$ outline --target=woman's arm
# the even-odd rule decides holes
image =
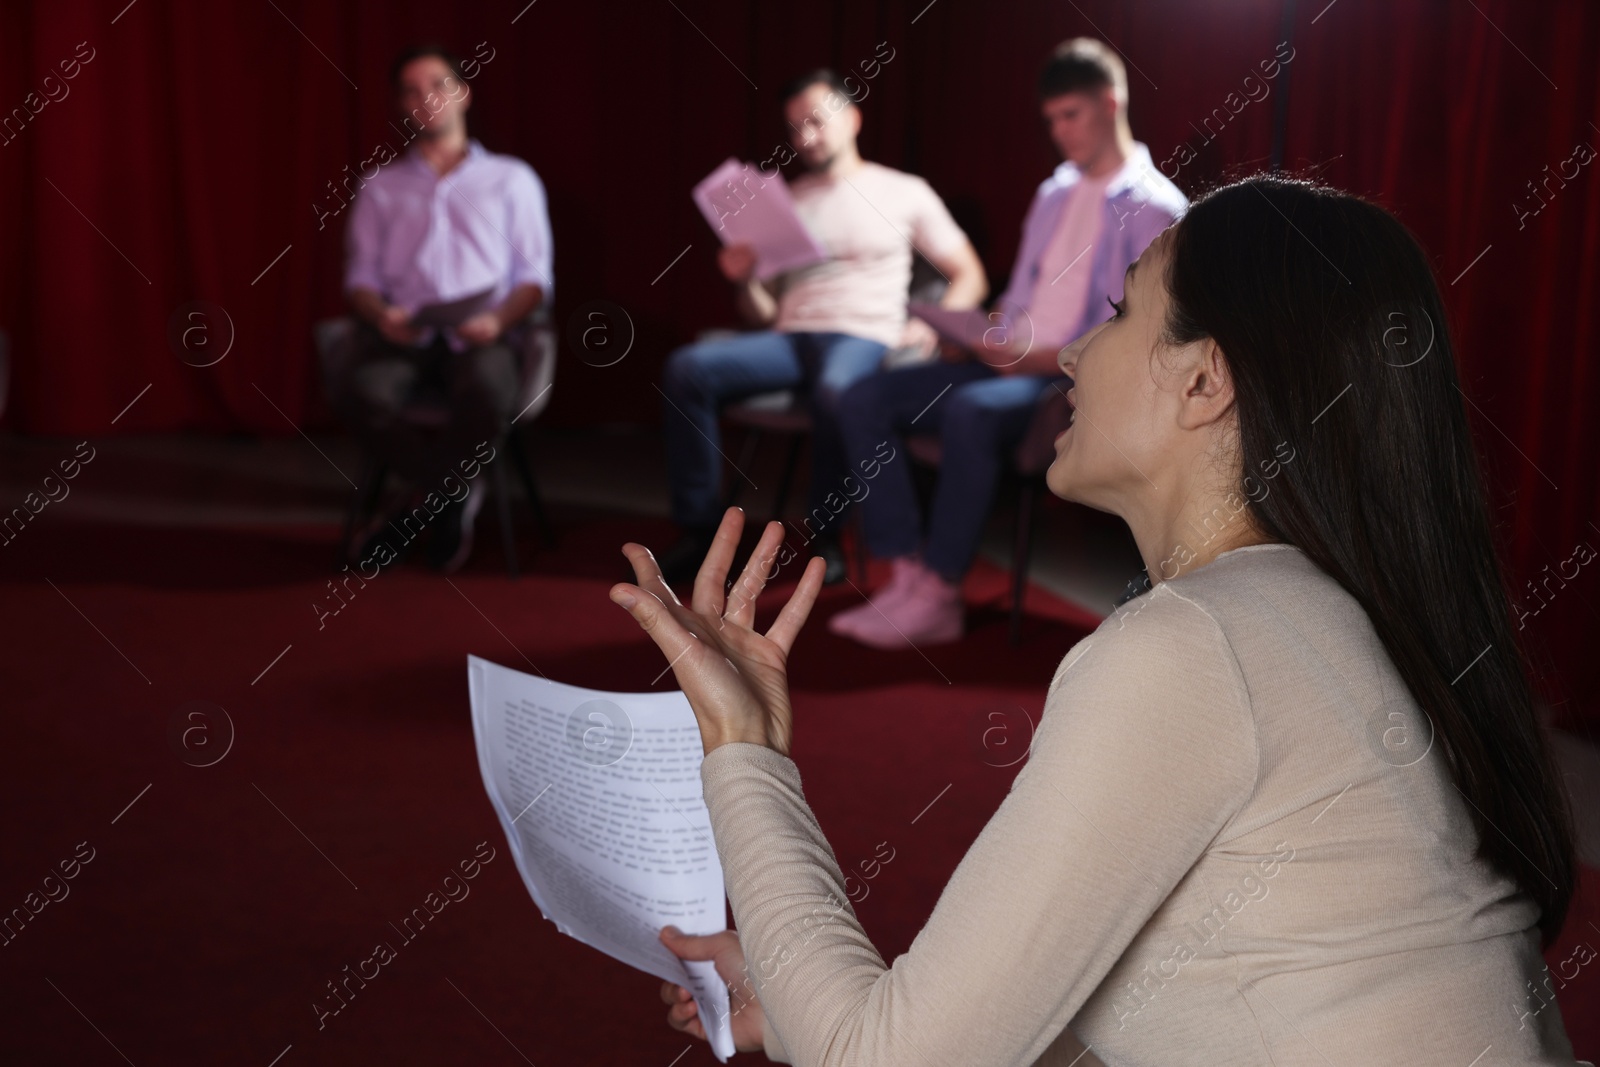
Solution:
[[[749,970],[771,1027],[796,1065],[1033,1064],[1055,1040],[1148,919],[1251,793],[1256,774],[1255,728],[1230,648],[1211,617],[1174,594],[1161,590],[1129,605],[1069,653],[1053,687],[1028,761],[1000,808],[965,856],[910,950],[887,969],[849,906],[838,863],[805,800],[796,764],[770,747],[745,743],[727,744],[709,753],[701,767],[705,796]]]

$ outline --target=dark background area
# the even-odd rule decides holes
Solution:
[[[1055,161],[1037,114],[1033,79],[1049,47],[1069,35],[1100,34],[1128,60],[1133,130],[1161,164],[1186,141],[1197,153],[1175,176],[1187,194],[1270,163],[1274,110],[1287,92],[1284,166],[1375,199],[1397,212],[1428,248],[1452,313],[1464,390],[1487,466],[1516,589],[1556,571],[1581,540],[1600,549],[1595,310],[1600,182],[1571,160],[1577,143],[1600,147],[1600,8],[1573,0],[1535,6],[1498,0],[1298,2],[1286,33],[1283,1],[977,4],[964,0],[757,4],[672,0],[623,4],[512,0],[474,4],[116,1],[8,5],[0,47],[0,106],[16,107],[85,42],[94,58],[0,150],[0,321],[15,345],[12,399],[1,426],[32,435],[188,430],[281,435],[329,423],[310,340],[310,323],[341,310],[342,213],[318,223],[331,187],[385,141],[398,146],[386,71],[401,46],[428,38],[488,57],[473,80],[472,131],[492,149],[525,157],[547,183],[555,238],[556,317],[564,328],[590,300],[611,301],[617,342],[633,342],[621,363],[596,368],[564,350],[547,425],[655,422],[660,400],[652,384],[670,347],[733,317],[727,290],[714,268],[715,239],[688,199],[691,185],[730,154],[760,162],[784,139],[777,90],[791,74],[822,62],[853,73],[891,48],[863,100],[865,156],[927,177],[971,234],[997,287],[1008,273],[1026,203]],[[1594,720],[1598,677],[1588,646],[1600,627],[1591,581],[1579,579],[1528,620],[1536,653],[1554,656],[1545,690],[1567,721]],[[222,306],[236,335],[225,361],[201,370],[175,360],[166,337],[177,310],[196,299]],[[1246,103],[1243,84],[1291,33],[1293,53],[1263,100]],[[152,387],[114,428],[110,423],[147,384]]]
[[[1133,130],[1159,163],[1193,149],[1174,179],[1187,194],[1270,165],[1280,103],[1283,166],[1375,199],[1397,213],[1428,250],[1450,311],[1464,393],[1539,681],[1572,748],[1600,726],[1600,560],[1553,579],[1580,543],[1600,552],[1595,292],[1600,288],[1600,161],[1574,163],[1575,145],[1600,151],[1600,7],[1576,0],[1531,5],[1502,0],[1069,0],[747,3],[694,0],[505,0],[469,5],[297,0],[8,2],[0,12],[0,121],[21,107],[27,121],[0,128],[0,323],[11,339],[10,390],[0,418],[0,474],[14,505],[86,437],[103,449],[83,487],[0,555],[0,602],[7,606],[0,781],[9,909],[85,838],[99,858],[0,955],[0,1061],[82,1063],[617,1062],[711,1064],[710,1052],[666,1028],[653,981],[553,931],[516,875],[475,764],[461,663],[468,651],[578,684],[640,690],[667,686],[655,647],[604,597],[622,541],[668,542],[665,520],[592,502],[558,501],[561,547],[527,552],[524,577],[510,582],[494,537],[450,583],[417,567],[389,572],[325,630],[308,607],[322,598],[347,483],[308,432],[341,458],[311,342],[311,323],[341,311],[343,221],[329,190],[384,142],[397,147],[387,69],[402,46],[433,39],[480,58],[470,130],[489,148],[528,160],[546,183],[555,237],[555,318],[564,342],[550,408],[532,428],[535,458],[634,494],[655,472],[613,473],[659,419],[658,373],[671,347],[734,320],[712,233],[688,198],[691,186],[729,155],[760,163],[786,138],[777,92],[789,75],[823,63],[858,76],[879,61],[863,102],[865,156],[927,177],[975,241],[996,292],[1004,285],[1031,194],[1057,161],[1036,113],[1035,74],[1054,43],[1084,33],[1110,40],[1128,62]],[[932,653],[873,654],[812,625],[794,660],[798,758],[817,817],[847,863],[890,839],[902,856],[857,911],[888,960],[906,949],[1016,770],[981,758],[994,710],[1036,721],[1051,667],[1094,622],[1031,587],[1027,641],[1005,642],[1005,570],[980,561],[970,640]],[[323,985],[484,839],[501,851],[476,888],[329,1030],[309,1008]],[[213,767],[181,763],[168,733],[176,710],[197,699],[228,709],[229,756]],[[232,348],[208,368],[180,361],[168,334],[195,300],[225,312]],[[1600,934],[1593,864],[1549,966],[1563,976]],[[1557,990],[1578,1055],[1596,1058],[1596,966]],[[600,300],[617,360],[572,345]],[[28,115],[61,63],[91,52],[61,98]],[[1095,524],[1064,506],[1067,551],[1086,555]],[[1288,38],[1294,57],[1268,82],[1260,73]],[[823,616],[859,598],[838,587],[824,594]],[[1240,108],[1251,75],[1271,93]]]

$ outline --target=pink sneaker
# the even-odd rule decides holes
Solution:
[[[904,595],[882,608],[875,606],[871,616],[861,616],[846,635],[870,647],[888,650],[948,643],[960,640],[964,632],[964,604],[959,586],[950,584],[934,572],[925,570]]]
[[[894,558],[891,562],[891,576],[888,582],[869,598],[867,602],[835,614],[828,621],[829,631],[841,636],[854,637],[857,625],[869,616],[875,618],[892,605],[897,603],[919,583],[927,572],[918,559],[912,556]]]

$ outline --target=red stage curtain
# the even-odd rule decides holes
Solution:
[[[875,74],[864,102],[867,155],[927,175],[972,233],[996,281],[1008,270],[1026,200],[1054,160],[1036,118],[1032,79],[1050,44],[1080,32],[1108,37],[1128,58],[1135,134],[1164,162],[1186,141],[1197,153],[1177,174],[1186,191],[1269,161],[1274,106],[1289,93],[1286,161],[1395,209],[1431,251],[1453,314],[1465,390],[1489,467],[1508,557],[1524,600],[1534,645],[1548,651],[1563,683],[1548,690],[1573,720],[1595,718],[1600,677],[1588,648],[1600,631],[1600,565],[1572,571],[1575,545],[1600,549],[1594,408],[1600,189],[1591,164],[1573,167],[1575,145],[1600,149],[1600,11],[1579,0],[1529,6],[1505,0],[1299,3],[1294,16],[1293,57],[1262,90],[1244,80],[1279,55],[1283,0],[1012,3],[1000,8],[951,0],[770,6],[721,2],[441,5],[357,0],[216,5],[186,0],[102,0],[84,4],[11,4],[0,46],[0,107],[15,118],[0,132],[0,327],[12,333],[15,365],[7,426],[27,433],[90,434],[184,429],[282,434],[326,421],[308,330],[314,318],[340,311],[341,215],[318,221],[334,185],[398,133],[389,124],[388,60],[404,43],[433,38],[488,58],[475,78],[474,130],[492,148],[528,158],[548,184],[555,234],[558,321],[598,298],[626,308],[637,337],[621,363],[595,368],[566,352],[551,418],[563,424],[655,420],[659,401],[651,384],[669,347],[731,316],[713,261],[714,240],[686,197],[690,185],[730,153],[765,160],[783,137],[775,93],[788,74],[818,63]],[[169,325],[192,300],[223,307],[234,329],[232,350],[211,368],[180,363],[168,344]],[[226,327],[208,322],[216,346]]]

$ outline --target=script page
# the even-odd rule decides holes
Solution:
[[[765,281],[781,273],[827,260],[828,253],[803,224],[784,179],[778,174],[765,175],[758,169],[730,158],[693,188],[693,199],[724,245],[749,244],[756,252],[758,278]]]
[[[633,694],[598,691],[554,682],[468,656],[469,681],[475,737],[484,782],[522,876],[539,910],[562,932],[644,972],[678,983],[695,993],[713,1051],[721,1061],[733,1054],[728,989],[709,961],[681,961],[661,944],[657,933],[669,923],[692,935],[726,930],[725,889],[698,774],[704,751],[696,719],[682,692]]]
[[[984,351],[996,356],[1010,355],[1019,359],[1031,350],[1034,340],[1033,324],[1025,309],[1002,307],[986,312],[982,308],[948,309],[932,303],[913,301],[907,304],[908,313],[928,323],[945,339],[973,351]]]
[[[455,327],[473,316],[493,309],[493,287],[446,302],[425,305],[415,311],[410,320],[410,325],[424,327]]]

